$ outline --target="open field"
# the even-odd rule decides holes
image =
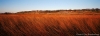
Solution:
[[[87,36],[92,36],[92,35],[93,34],[97,36],[100,36],[100,15],[73,15],[59,14],[0,14],[0,36],[84,36],[84,35]],[[91,34],[91,35],[86,35],[84,34]],[[79,35],[79,34],[83,34],[83,35]]]

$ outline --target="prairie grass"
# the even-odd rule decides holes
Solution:
[[[63,14],[65,15],[61,14],[10,14],[6,15],[4,14],[0,14],[0,36],[79,36],[76,34],[100,34],[100,15],[67,15]],[[90,35],[86,35],[84,36],[88,36]],[[95,35],[98,36],[100,35]]]

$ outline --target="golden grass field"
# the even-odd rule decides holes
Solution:
[[[100,36],[100,15],[73,15],[59,14],[0,14],[0,36]],[[78,35],[79,34],[91,34],[91,35]],[[93,34],[95,34],[97,35],[92,35]]]

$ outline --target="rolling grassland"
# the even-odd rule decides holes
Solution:
[[[73,15],[59,14],[0,14],[0,36],[91,36],[95,35],[96,36],[100,36],[100,15]],[[89,35],[84,35],[87,34]]]

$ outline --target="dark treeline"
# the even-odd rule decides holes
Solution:
[[[100,11],[100,9],[98,8],[93,8],[91,9],[75,9],[71,10],[73,9],[65,10],[36,10],[30,11],[26,11],[16,12],[19,13],[56,13],[60,12],[58,13],[65,12],[73,12],[71,13],[75,12],[80,13],[78,12],[85,13],[83,12],[87,13],[86,12],[99,13]],[[0,13],[3,14],[11,14],[11,12],[6,12],[4,13]]]
[[[37,13],[50,13],[63,12],[96,12],[96,13],[100,12],[100,9],[98,8],[93,8],[91,9],[78,9],[70,10],[72,9],[66,10],[41,10],[29,11],[17,12],[18,13],[30,13],[28,12]]]

